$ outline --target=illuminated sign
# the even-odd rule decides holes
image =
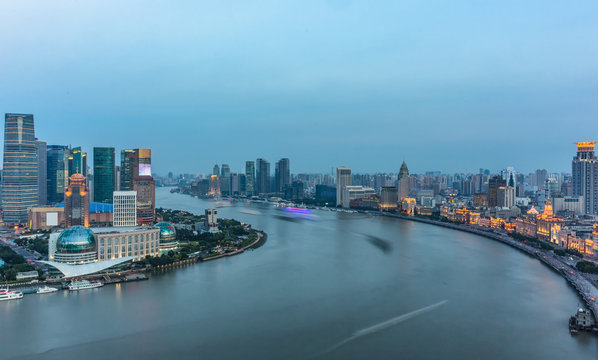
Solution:
[[[139,164],[139,176],[151,176],[151,164]]]

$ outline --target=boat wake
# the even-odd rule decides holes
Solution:
[[[418,316],[436,309],[440,307],[448,302],[448,300],[444,300],[432,305],[430,305],[425,307],[399,316],[374,325],[357,331],[351,336],[347,338],[335,345],[329,348],[325,351],[319,354],[319,356],[326,354],[335,350],[341,347],[350,342],[365,336],[379,332],[393,326],[417,316]]]

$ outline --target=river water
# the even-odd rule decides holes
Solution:
[[[302,221],[287,217],[269,205],[237,203],[219,209],[219,216],[241,220],[267,232],[269,241],[259,249],[153,276],[149,281],[108,286],[92,290],[26,296],[22,300],[0,302],[0,358],[33,359],[160,359],[370,359],[374,358],[471,359],[597,359],[598,339],[587,335],[570,336],[567,327],[568,317],[574,313],[580,300],[564,279],[535,260],[507,246],[479,236],[425,224],[377,216],[315,211],[316,218]],[[169,192],[168,188],[158,188],[156,194],[158,206],[201,213],[216,203]]]

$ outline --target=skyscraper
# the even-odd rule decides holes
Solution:
[[[67,146],[59,145],[47,145],[47,193],[48,203],[53,204],[61,202],[64,200],[64,192],[68,184],[68,159],[70,152]]]
[[[85,177],[81,173],[76,173],[69,177],[70,182],[68,187],[64,194],[64,202],[65,206],[64,211],[65,223],[67,228],[72,226],[79,225],[87,227],[89,226],[89,192],[86,183]]]
[[[498,202],[499,197],[498,188],[506,186],[506,181],[499,175],[494,175],[489,179],[488,183],[489,187],[488,196],[488,207],[493,208],[499,206],[499,200]]]
[[[85,177],[87,177],[87,153],[82,152],[81,147],[75,147],[70,151],[70,155],[68,157],[68,177],[69,177],[76,173],[80,173]]]
[[[120,191],[132,191],[134,187],[133,184],[134,177],[133,171],[135,160],[135,150],[122,150],[121,153],[120,179]]]
[[[133,188],[137,193],[137,220],[139,225],[147,225],[155,223],[155,182],[151,174],[151,149],[134,149],[133,180]]]
[[[253,161],[246,161],[245,178],[245,190],[247,194],[251,196],[255,193],[255,162]]]
[[[37,150],[35,140],[33,115],[27,114],[5,114],[4,158],[3,163],[2,190],[2,204],[4,221],[8,224],[20,224],[28,222],[27,208],[36,206],[38,202],[38,173]]]
[[[38,168],[38,205],[42,206],[47,204],[48,199],[47,196],[47,142],[37,140],[36,143],[37,160]]]
[[[256,161],[256,179],[255,183],[256,187],[255,192],[258,194],[266,194],[270,193],[270,163],[264,159],[258,158]]]
[[[405,161],[403,161],[398,176],[397,191],[398,189],[398,200],[401,204],[404,199],[409,197],[409,172]]]
[[[352,182],[351,173],[351,168],[345,167],[337,167],[336,194],[336,206],[346,206],[343,204],[349,200],[344,198],[344,188],[347,186],[351,186]]]
[[[220,178],[220,190],[222,195],[227,196],[231,195],[231,173],[230,168],[228,164],[222,164],[220,171],[221,171]]]
[[[585,204],[585,214],[598,215],[598,158],[596,158],[594,150],[596,142],[577,142],[577,155],[573,158],[572,165],[572,191],[574,196],[583,196]]]
[[[112,203],[113,199],[113,193],[115,190],[115,149],[112,147],[94,147],[93,152],[94,184],[94,191],[93,198],[95,202],[108,203]]]
[[[276,192],[280,192],[284,191],[284,187],[291,184],[290,171],[290,160],[287,158],[281,158],[275,165],[275,176]]]

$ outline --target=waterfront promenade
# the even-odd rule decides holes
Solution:
[[[535,248],[520,242],[516,241],[508,235],[503,233],[498,233],[491,230],[486,231],[463,224],[457,224],[410,216],[398,214],[380,213],[384,216],[425,223],[467,232],[493,239],[508,245],[539,259],[543,263],[559,273],[575,288],[593,314],[595,319],[598,320],[598,289],[578,270],[572,267],[557,256],[551,252]]]

